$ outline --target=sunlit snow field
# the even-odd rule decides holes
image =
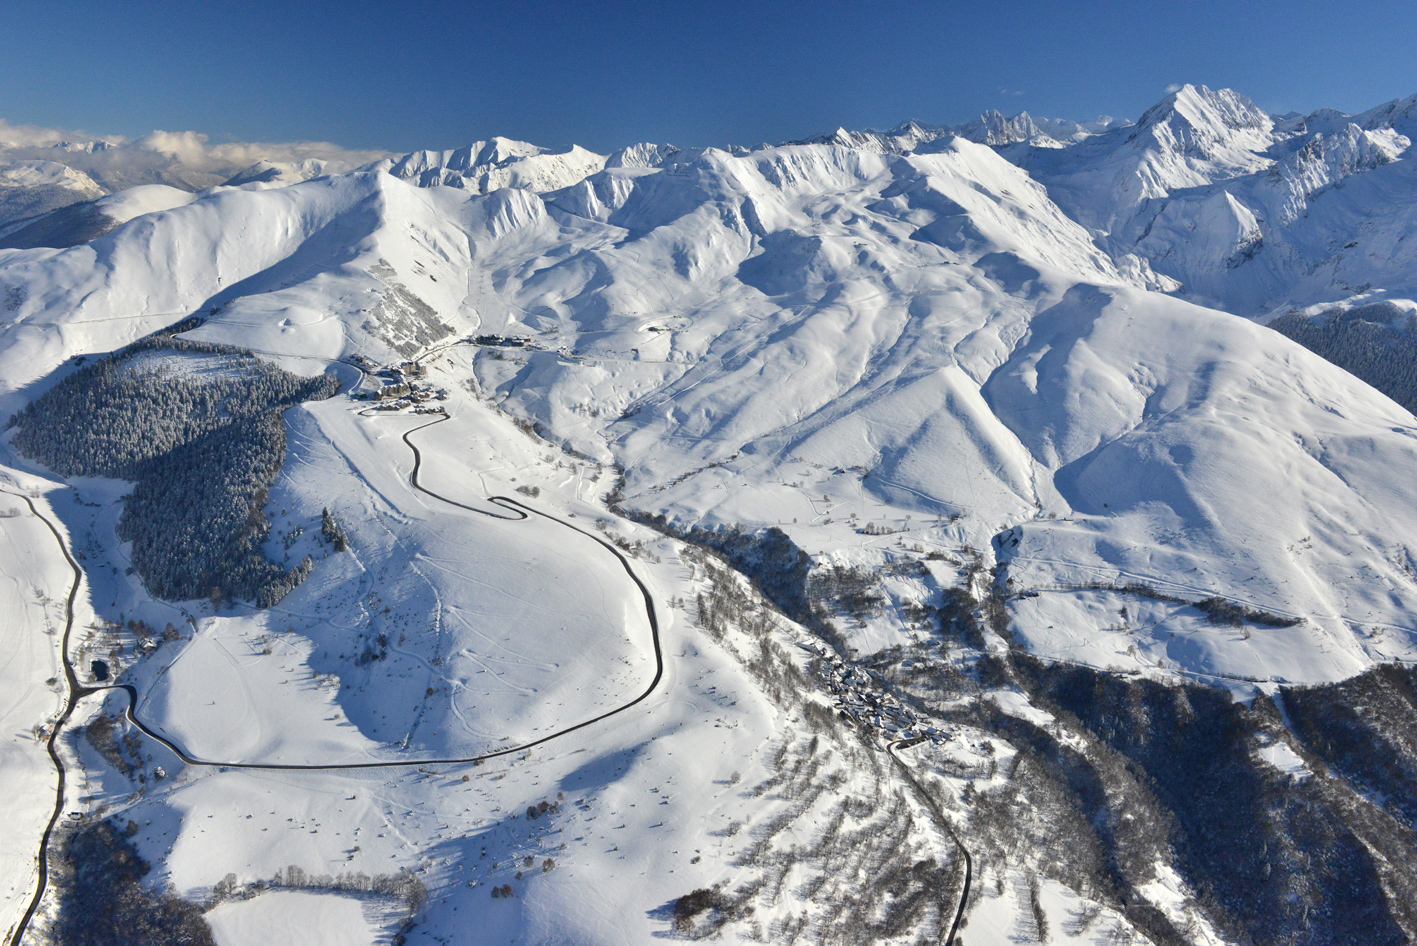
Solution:
[[[841,709],[814,688],[772,681],[823,646],[763,605],[756,638],[709,635],[700,597],[722,590],[703,559],[624,514],[665,515],[677,529],[779,528],[823,568],[879,574],[880,605],[838,622],[845,653],[868,658],[917,638],[911,611],[967,579],[999,583],[1016,645],[1047,661],[1224,685],[1241,701],[1285,684],[1343,680],[1386,660],[1415,660],[1417,424],[1390,399],[1263,325],[1157,291],[1157,274],[1111,259],[1027,172],[984,145],[947,138],[907,155],[823,143],[732,154],[708,148],[651,168],[572,153],[537,165],[535,190],[421,187],[374,169],[279,187],[222,187],[158,207],[86,246],[0,253],[0,283],[17,289],[0,331],[0,415],[6,416],[75,368],[69,358],[111,351],[195,313],[206,321],[184,337],[243,346],[297,374],[337,373],[342,393],[286,411],[287,455],[266,502],[268,557],[288,567],[311,554],[312,574],[273,608],[152,600],[114,533],[127,483],[43,480],[42,493],[86,569],[72,653],[83,682],[100,642],[94,616],[173,630],[151,653],[113,657],[146,723],[205,764],[187,765],[149,739],[139,785],[78,740],[68,805],[133,821],[132,842],[154,866],[151,882],[203,903],[229,872],[245,888],[207,914],[218,943],[389,941],[404,917],[391,898],[253,887],[292,867],[310,876],[415,874],[428,889],[409,942],[642,942],[671,930],[674,901],[696,888],[768,878],[761,865],[813,844],[839,798],[874,816],[898,801],[876,742],[805,736],[808,716]],[[27,515],[2,519],[3,786],[18,806],[0,858],[6,919],[22,910],[54,777],[32,730],[57,708],[54,626],[69,576],[51,535]],[[1050,881],[1033,892],[1012,868],[978,892],[967,942],[1025,936],[1034,909],[1054,918],[1055,942],[1104,942],[1129,930],[1123,918]],[[1003,788],[1014,748],[962,724],[913,750],[948,799]],[[371,411],[353,355],[389,364],[418,354],[449,415]],[[1179,875],[1158,863],[1140,895],[1203,941],[1212,935]],[[599,537],[619,548],[648,590],[659,622],[664,676],[646,700],[586,728],[538,742],[636,700],[658,671],[643,595]],[[723,934],[730,941],[761,939],[796,919],[791,895]],[[999,712],[1044,728],[1058,720],[1003,685],[988,698]],[[911,857],[945,866],[958,856],[946,833],[915,832]],[[1270,618],[1219,625],[1194,605],[1215,598]],[[1261,758],[1286,777],[1305,778],[1303,759],[1276,743]],[[401,760],[406,767],[307,771],[235,766],[356,764]],[[348,552],[316,540],[325,509],[346,529]],[[74,725],[127,702],[114,692],[87,698]],[[11,455],[17,486],[39,485],[44,472]],[[496,495],[546,513],[516,522]],[[808,879],[782,868],[776,894]],[[831,792],[791,782],[805,771]]]

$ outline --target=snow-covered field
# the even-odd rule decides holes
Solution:
[[[291,891],[277,891],[252,900],[222,904],[207,915],[217,946],[258,946],[273,942],[296,942],[320,946],[374,946],[380,939],[379,927],[390,918],[381,914],[370,919],[359,900],[351,898]]]
[[[3,607],[0,631],[0,720],[5,738],[0,744],[0,788],[6,799],[6,829],[0,836],[0,929],[10,932],[24,911],[36,878],[35,845],[52,812],[56,775],[38,730],[63,707],[57,642],[63,630],[63,603],[73,576],[53,537],[17,496],[7,493],[0,496],[0,526],[5,540],[0,545],[0,601]]]
[[[892,696],[867,661],[924,643],[947,589],[998,584],[1014,644],[1049,662],[1223,685],[1245,701],[1280,684],[1339,682],[1384,662],[1417,660],[1416,420],[1383,394],[1244,315],[1370,297],[1293,276],[1358,211],[1410,229],[1411,215],[1375,209],[1411,189],[1405,111],[1334,127],[1304,157],[1299,132],[1234,96],[1186,87],[1132,128],[1074,126],[1068,144],[864,136],[741,152],[638,147],[607,157],[496,140],[457,152],[424,152],[327,178],[265,167],[240,186],[136,189],[107,198],[118,229],[71,249],[0,250],[0,414],[9,415],[93,357],[195,314],[204,321],[182,337],[242,346],[296,374],[337,373],[345,391],[286,411],[287,455],[266,500],[268,558],[289,566],[311,555],[312,575],[271,609],[152,600],[114,533],[127,484],[93,479],[37,486],[86,573],[70,655],[85,684],[90,657],[111,661],[145,725],[205,764],[187,764],[148,736],[120,768],[80,740],[65,809],[111,815],[155,869],[145,883],[206,904],[215,942],[638,942],[675,933],[675,902],[699,887],[738,897],[725,939],[771,941],[828,930],[834,910],[865,925],[879,907],[843,890],[843,837],[858,831],[862,876],[894,877],[887,854],[909,859],[923,890],[952,891],[960,856],[932,806],[944,804],[967,835],[969,793],[1003,790],[1014,748],[978,728],[936,725]],[[33,731],[62,704],[55,636],[70,573],[45,525],[0,495],[0,668],[5,728],[0,784],[16,805],[0,856],[6,923],[26,907],[55,775]],[[811,557],[814,577],[869,583],[831,651],[687,546],[630,519],[663,514],[674,529],[778,528]],[[1019,863],[978,876],[965,941],[1105,942],[1138,935],[1128,915]],[[1242,197],[1278,208],[1267,171],[1319,156],[1346,175],[1342,196],[1317,179],[1288,194],[1293,255],[1214,269],[1250,237]],[[1185,879],[1161,862],[1133,889],[1195,942],[1220,942]],[[387,366],[416,359],[439,400],[396,409],[349,396],[378,388],[356,358]],[[1409,256],[1372,252],[1352,273],[1407,305]],[[1046,731],[1062,724],[1003,683],[978,704]],[[1297,784],[1312,771],[1282,740],[1257,755]],[[931,790],[908,792],[883,744],[916,740],[908,762]],[[913,922],[948,930],[954,902],[921,905]],[[15,487],[34,488],[45,474],[6,448]],[[125,693],[87,696],[79,716],[123,711]],[[325,510],[346,530],[347,551],[319,539]],[[946,642],[932,659],[967,669],[978,656]],[[1116,241],[1150,213],[1143,256]],[[1230,625],[1208,619],[1218,602],[1249,614]],[[738,612],[709,621],[706,601],[729,599]],[[980,654],[1011,646],[996,630],[984,633]],[[134,368],[189,368],[156,353]],[[539,513],[518,520],[505,496]]]

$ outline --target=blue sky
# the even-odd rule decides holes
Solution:
[[[343,3],[128,3],[0,0],[0,117],[8,121],[136,136],[156,128],[205,132],[215,140],[327,140],[349,147],[400,149],[453,147],[498,134],[552,146],[578,143],[602,151],[644,139],[694,145],[779,141],[844,127],[887,127],[907,118],[942,124],[964,121],[987,109],[1081,119],[1104,113],[1133,119],[1179,81],[1236,88],[1273,113],[1330,106],[1353,112],[1417,91],[1417,3],[1209,2],[1141,3],[771,2]]]

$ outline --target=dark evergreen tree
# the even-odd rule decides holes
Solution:
[[[132,542],[132,562],[152,594],[166,599],[242,598],[268,607],[299,583],[312,568],[309,558],[288,572],[264,557],[260,547],[271,529],[261,510],[285,454],[285,432],[280,411],[303,401],[331,396],[339,386],[332,374],[303,379],[259,360],[248,351],[228,346],[186,341],[161,333],[83,367],[22,410],[10,422],[21,427],[13,441],[18,450],[64,476],[108,476],[135,482],[118,526],[119,538]]]
[[[326,507],[322,513],[322,534],[326,541],[330,542],[336,552],[344,552],[347,548],[347,540],[343,529]]]
[[[1417,319],[1392,303],[1382,302],[1349,310],[1328,312],[1316,320],[1295,311],[1269,323],[1271,327],[1374,387],[1411,412],[1417,413]]]
[[[61,840],[54,863],[56,886],[59,890],[57,916],[48,940],[59,946],[211,946],[214,941],[200,907],[168,893],[147,889],[141,880],[151,869],[128,840],[107,821],[84,822]]]

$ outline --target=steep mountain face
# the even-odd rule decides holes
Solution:
[[[1010,155],[1048,187],[1060,205],[1087,227],[1110,232],[1131,218],[1147,203],[1178,191],[1249,174],[1269,166],[1265,152],[1272,143],[1272,120],[1244,97],[1225,89],[1218,92],[1187,85],[1148,110],[1134,127],[1123,128],[1085,139],[1073,148],[1025,148]]]
[[[1410,351],[1408,208],[1410,101],[1366,114],[1269,117],[1237,93],[1185,86],[1130,125],[987,116],[962,133],[913,125],[751,150],[634,145],[607,157],[496,139],[453,152],[417,152],[353,170],[271,161],[201,192],[140,188],[97,199],[111,229],[67,246],[0,249],[0,414],[23,418],[3,440],[5,489],[55,516],[47,569],[16,560],[12,626],[66,597],[58,538],[82,566],[73,655],[134,687],[145,732],[124,729],[122,691],[88,697],[87,736],[65,750],[91,774],[85,795],[107,820],[70,824],[60,849],[155,865],[162,896],[124,881],[139,913],[200,901],[218,943],[255,942],[277,917],[315,917],[351,942],[515,939],[616,943],[661,935],[826,943],[947,941],[961,916],[964,942],[1399,943],[1415,937],[1410,719],[1417,640],[1417,424],[1383,359]],[[267,450],[228,522],[246,562],[302,579],[256,601],[168,600],[201,585],[163,525],[194,520],[212,476],[179,476],[157,503],[151,468],[61,466],[71,450],[152,426],[143,448],[167,444],[144,404],[200,400],[213,437],[258,381],[285,412],[281,451]],[[94,408],[113,420],[91,438],[66,438],[95,376],[131,365]],[[63,873],[52,930],[85,928],[78,877]],[[1308,306],[1270,328],[1197,298],[1252,313]],[[122,543],[128,506],[142,506],[144,547]],[[143,584],[151,545],[178,581]],[[19,537],[32,523],[18,504],[0,528]],[[55,675],[35,659],[16,689]],[[349,763],[413,763],[413,770],[338,768]],[[323,765],[274,773],[237,765]],[[180,321],[180,343],[151,340]]]
[[[60,163],[49,161],[21,161],[0,168],[0,234],[14,222],[104,194],[104,190],[85,174]]]
[[[1001,150],[1043,184],[1066,211],[1089,228],[1114,259],[1134,254],[1174,284],[1165,288],[1190,299],[1246,315],[1280,314],[1290,308],[1343,301],[1371,290],[1410,294],[1414,274],[1403,211],[1393,211],[1412,191],[1410,163],[1400,159],[1410,146],[1413,100],[1401,100],[1352,117],[1330,110],[1275,120],[1234,92],[1186,86],[1148,111],[1133,129],[1102,133],[1065,148],[1012,145]]]
[[[375,163],[367,169],[382,171],[422,187],[449,186],[481,194],[508,187],[542,192],[556,190],[574,183],[605,166],[606,158],[576,146],[563,153],[557,153],[523,142],[495,138],[466,148],[444,151],[421,151]]]
[[[1417,132],[1417,93],[1376,107],[1353,117],[1352,121],[1367,130],[1377,130],[1390,128],[1400,134],[1410,137]],[[1343,120],[1334,110],[1325,110],[1325,114],[1332,113],[1334,117]]]

